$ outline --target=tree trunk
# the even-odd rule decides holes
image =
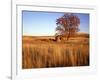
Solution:
[[[67,41],[68,40],[70,36],[70,31],[67,37]]]

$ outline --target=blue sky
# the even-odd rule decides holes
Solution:
[[[23,23],[23,35],[29,35],[33,36],[31,35],[36,36],[46,36],[55,35],[55,28],[57,27],[56,23],[56,19],[57,19],[63,15],[65,13],[56,12],[58,13],[52,12],[40,12],[28,11],[24,11],[22,12],[23,18],[22,22],[23,20],[22,25]],[[89,14],[77,13],[73,13],[76,15],[80,18],[80,27],[79,25],[80,32],[84,32],[89,33]]]

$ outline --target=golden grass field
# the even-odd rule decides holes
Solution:
[[[87,34],[78,34],[78,36],[74,37],[70,37],[69,40],[58,42],[55,41],[55,37],[51,36],[23,36],[22,39],[23,37],[22,46],[22,67],[23,69],[40,68],[62,67],[84,66],[89,66],[89,35]]]

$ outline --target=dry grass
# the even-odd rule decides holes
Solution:
[[[80,38],[74,39],[76,38],[71,38],[70,40],[63,42],[57,42],[52,39],[48,38],[50,39],[39,39],[39,36],[38,38],[34,37],[23,37],[22,56],[22,67],[23,69],[38,68],[56,67],[62,67],[79,66],[88,66],[89,64],[89,38]]]

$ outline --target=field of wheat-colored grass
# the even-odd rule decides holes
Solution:
[[[76,38],[70,38],[70,40],[63,42],[57,42],[51,39],[41,39],[38,37],[39,38],[31,37],[23,37],[22,48],[22,68],[25,69],[38,68],[59,67],[65,67],[82,66],[89,66],[89,38],[80,38],[74,39]]]

